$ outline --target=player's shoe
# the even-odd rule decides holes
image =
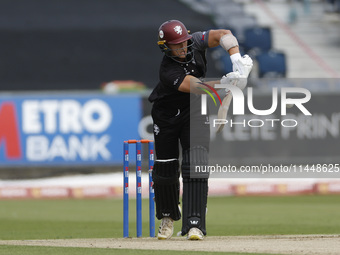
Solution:
[[[158,234],[157,236],[158,240],[163,240],[171,238],[173,234],[174,228],[173,219],[172,219],[169,217],[164,217],[163,219],[162,217],[161,223],[159,227]]]
[[[204,238],[204,236],[201,230],[197,228],[193,227],[195,228],[191,228],[188,233],[187,238],[189,240],[203,240]]]

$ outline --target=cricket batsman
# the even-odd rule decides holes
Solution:
[[[202,240],[206,234],[206,214],[208,191],[208,182],[209,174],[203,174],[197,178],[190,178],[190,170],[195,165],[208,165],[208,157],[210,137],[210,125],[205,124],[208,118],[201,114],[199,94],[203,91],[199,87],[207,88],[202,84],[202,80],[206,75],[207,69],[206,50],[211,47],[222,46],[230,56],[233,66],[233,71],[225,76],[220,81],[206,82],[210,87],[217,83],[233,84],[243,89],[246,85],[246,81],[253,64],[251,58],[246,55],[242,57],[239,52],[238,41],[229,30],[222,29],[197,32],[190,34],[184,24],[177,20],[170,20],[163,23],[158,29],[158,46],[164,54],[159,71],[159,82],[150,95],[148,100],[153,103],[152,112],[156,157],[153,171],[153,175],[156,209],[156,216],[161,222],[158,233],[158,239],[169,239],[173,235],[174,221],[182,220],[181,236],[187,235],[187,240]],[[183,183],[182,212],[179,207],[180,187],[179,178],[181,171]],[[182,155],[181,167],[179,162],[180,146]],[[197,105],[197,109],[193,109],[193,105]]]

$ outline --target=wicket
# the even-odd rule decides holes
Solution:
[[[142,237],[142,171],[142,143],[148,143],[149,159],[149,173],[148,171],[149,179],[149,227],[150,237],[155,237],[155,215],[154,194],[152,177],[152,173],[154,162],[154,142],[151,140],[141,139],[143,140],[132,140],[124,141],[124,178],[123,215],[123,237],[125,238],[129,237],[129,144],[136,144],[136,217],[137,237]]]

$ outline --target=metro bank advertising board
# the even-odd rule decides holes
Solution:
[[[13,165],[51,165],[55,166],[66,165],[105,165],[122,164],[122,151],[123,141],[129,139],[139,139],[137,127],[141,117],[141,101],[140,96],[131,94],[117,96],[113,95],[93,94],[61,94],[32,96],[24,94],[0,95],[0,166]]]

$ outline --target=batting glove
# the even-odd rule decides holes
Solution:
[[[246,87],[247,83],[247,78],[245,75],[241,75],[238,71],[234,72],[231,72],[226,75],[224,75],[220,81],[221,84],[229,84],[235,86],[236,86],[242,90]],[[226,89],[227,94],[229,91],[229,89]]]
[[[237,71],[246,78],[249,76],[250,71],[251,71],[253,66],[253,62],[251,58],[247,55],[242,56],[238,53],[237,53],[230,56],[233,66],[233,70],[234,72]]]

